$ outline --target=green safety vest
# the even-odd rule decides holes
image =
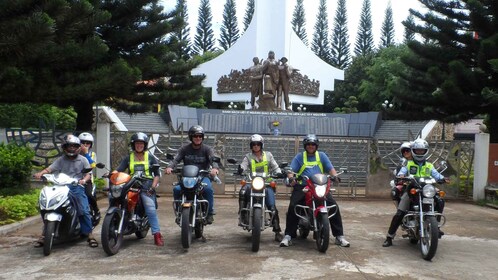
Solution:
[[[409,175],[412,175],[416,177],[430,177],[431,175],[431,171],[434,167],[432,163],[426,162],[424,165],[420,166],[416,164],[413,160],[408,161],[408,162],[406,167],[408,171]],[[411,171],[414,169],[415,173]]]
[[[135,165],[142,164],[143,164],[145,169],[145,173],[146,177],[152,179],[153,177],[150,172],[149,165],[149,160],[148,153],[146,150],[144,153],[144,160],[142,161],[135,161],[135,158],[134,153],[131,153],[130,156],[130,167],[129,165],[130,173],[134,175],[134,171]]]
[[[251,172],[254,173],[256,172],[256,169],[263,167],[264,173],[267,174],[268,174],[268,162],[265,151],[263,154],[262,161],[260,162],[256,162],[255,158],[251,160]]]
[[[323,173],[323,166],[321,162],[319,153],[317,150],[315,153],[315,161],[308,161],[307,154],[307,153],[305,150],[303,153],[303,164],[301,167],[301,168],[297,174],[298,176],[302,174],[305,169],[309,166],[319,166],[321,173]]]

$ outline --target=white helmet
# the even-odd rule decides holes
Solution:
[[[90,149],[93,145],[94,139],[92,135],[93,134],[91,134],[87,132],[83,132],[81,133],[80,133],[78,137],[83,144],[84,141],[89,142],[91,142],[90,147]]]
[[[423,139],[419,138],[413,142],[413,143],[411,147],[412,155],[415,160],[419,162],[421,162],[425,160],[427,156],[429,149],[429,145],[427,141]]]
[[[411,151],[411,142],[403,142],[400,147],[400,152],[402,157],[403,157],[403,153],[408,150]]]
[[[258,134],[255,134],[250,137],[250,147],[252,148],[255,143],[259,143],[261,147],[261,150],[262,148],[263,150],[264,140],[262,136]]]

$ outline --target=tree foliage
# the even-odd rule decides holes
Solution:
[[[326,0],[320,0],[320,2],[318,10],[317,19],[315,24],[314,29],[313,39],[311,45],[311,50],[319,57],[326,62],[330,64],[330,52],[329,47],[330,49],[328,38],[328,16],[327,11]]]
[[[370,53],[374,51],[374,43],[372,31],[371,7],[370,0],[364,0],[362,6],[359,25],[356,40],[354,52],[357,56],[361,55],[365,55]]]
[[[385,48],[395,44],[395,33],[393,17],[393,13],[390,1],[385,11],[385,15],[381,30],[381,39],[379,48]]]
[[[173,38],[177,41],[179,45],[176,51],[177,52],[177,56],[183,58],[181,59],[187,60],[191,57],[192,47],[190,41],[190,28],[188,22],[188,10],[186,0],[178,0],[175,8],[177,12],[177,17],[183,21],[182,27],[173,32],[172,33]]]
[[[307,34],[305,25],[306,21],[305,11],[304,9],[303,0],[297,0],[293,13],[292,22],[291,20],[292,27],[294,31],[297,35],[303,42],[306,45],[308,45]]]
[[[248,0],[247,6],[245,11],[245,15],[243,19],[244,28],[243,31],[245,32],[250,24],[252,20],[254,13],[255,5],[255,1],[253,0]]]
[[[196,34],[194,38],[194,42],[193,49],[194,54],[202,54],[206,52],[211,52],[215,50],[215,46],[214,33],[212,27],[212,17],[211,8],[208,0],[201,0],[199,8],[198,24],[196,30]]]
[[[427,7],[428,12],[424,13],[413,10],[409,12],[422,23],[418,24],[405,22],[406,27],[424,38],[424,42],[410,41],[408,45],[411,51],[402,61],[408,66],[407,72],[402,73],[395,97],[398,101],[399,107],[391,114],[395,116],[413,119],[435,119],[452,123],[464,121],[482,114],[487,114],[489,118],[488,127],[492,143],[498,143],[498,7],[497,1],[481,0],[450,1],[434,0],[421,0],[420,2]]]
[[[234,0],[227,0],[224,6],[223,17],[219,42],[224,51],[226,50],[236,43],[239,37],[239,33],[238,24],[236,13],[236,5]]]
[[[334,20],[334,24],[332,33],[331,48],[331,61],[332,65],[340,69],[345,69],[350,62],[351,57],[350,54],[350,46],[348,32],[347,21],[347,17],[346,0],[339,0]]]

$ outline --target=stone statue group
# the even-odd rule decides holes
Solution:
[[[288,65],[288,59],[283,56],[280,60],[276,60],[274,51],[269,51],[267,59],[260,61],[258,57],[254,57],[253,60],[254,65],[249,68],[251,76],[251,108],[266,111],[281,110],[292,110],[289,100],[289,92],[292,73],[297,70]],[[282,108],[282,95],[284,103]]]

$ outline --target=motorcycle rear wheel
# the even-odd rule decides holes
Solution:
[[[46,256],[50,255],[53,244],[57,222],[53,221],[47,221],[45,224],[44,235],[43,254]]]
[[[192,237],[192,231],[190,225],[190,216],[191,208],[183,208],[182,210],[181,223],[181,239],[183,248],[188,249],[191,243]]]
[[[422,255],[423,259],[430,261],[435,255],[437,250],[439,233],[438,224],[437,219],[433,216],[426,216],[424,220],[424,224],[422,228],[425,238],[421,238],[420,243],[420,248]]]
[[[330,233],[330,227],[328,218],[327,214],[321,212],[317,218],[316,240],[316,243],[318,251],[325,253],[327,250],[329,245]]]
[[[253,211],[252,233],[252,251],[255,252],[259,251],[261,234],[262,209],[260,208],[254,208]]]
[[[110,256],[114,255],[118,253],[123,242],[123,233],[119,234],[117,233],[119,226],[121,218],[117,212],[115,212],[106,215],[103,222],[101,232],[101,238],[102,246],[105,252]]]

